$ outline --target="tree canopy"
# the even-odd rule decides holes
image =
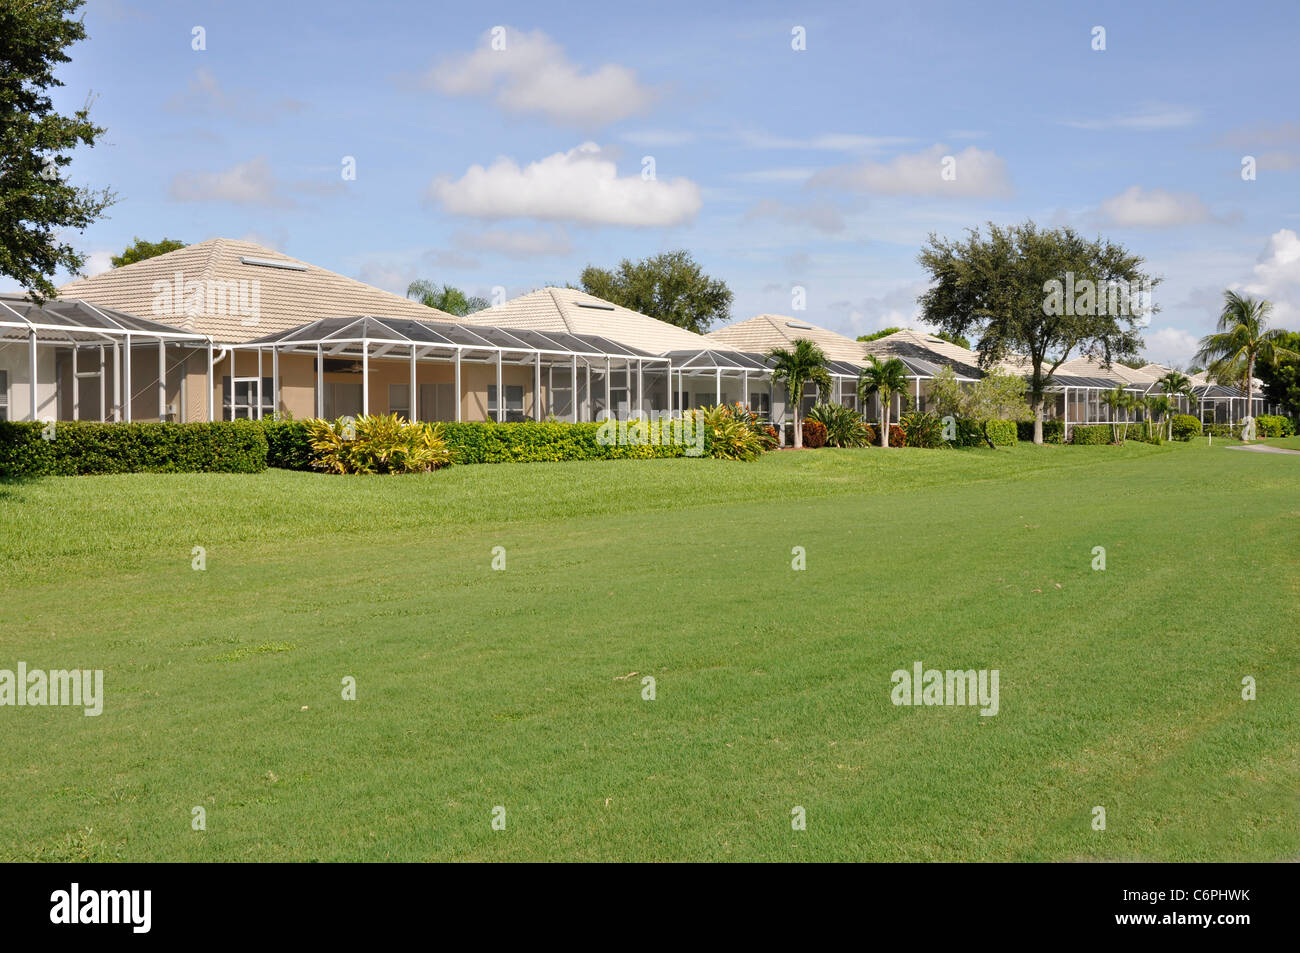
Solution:
[[[137,236],[129,246],[120,255],[111,256],[111,263],[113,267],[121,267],[143,261],[153,257],[186,247],[186,242],[165,238],[157,242],[149,242]]]
[[[706,332],[712,323],[729,321],[733,294],[723,280],[710,278],[686,250],[676,250],[659,254],[636,262],[624,258],[613,271],[588,265],[580,275],[581,288],[587,293],[680,327],[699,333]]]
[[[947,240],[932,234],[917,260],[930,273],[931,285],[918,299],[925,320],[946,333],[977,338],[981,367],[988,368],[1008,359],[1025,361],[1030,402],[1035,412],[1034,440],[1041,443],[1044,394],[1056,369],[1072,356],[1088,355],[1105,363],[1136,356],[1141,342],[1139,328],[1155,309],[1149,293],[1160,281],[1143,271],[1144,258],[1111,241],[1085,239],[1070,228],[1044,230],[1030,222],[1006,227],[989,222],[987,238],[978,228],[969,230],[966,240]]]
[[[1272,360],[1262,361],[1256,369],[1257,376],[1264,382],[1264,393],[1271,402],[1282,404],[1289,414],[1300,416],[1300,359],[1287,358],[1276,351]],[[1275,341],[1286,351],[1300,354],[1300,333],[1284,330]]]
[[[104,130],[89,120],[90,100],[69,117],[56,112],[48,91],[64,84],[53,75],[58,65],[71,61],[65,50],[87,36],[81,17],[72,17],[85,0],[45,0],[39,3],[0,3],[0,150],[0,273],[15,279],[37,298],[53,297],[57,292],[51,279],[59,267],[76,274],[86,257],[58,236],[66,229],[82,230],[96,220],[115,199],[108,189],[96,191],[66,183],[62,174],[71,161],[70,152],[78,145],[93,146]]]
[[[489,308],[489,301],[480,297],[468,296],[460,289],[447,284],[439,285],[435,282],[424,279],[417,279],[408,285],[406,296],[427,306],[457,316],[462,316]]]

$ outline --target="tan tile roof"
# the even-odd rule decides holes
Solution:
[[[781,315],[761,314],[749,319],[705,334],[712,346],[722,345],[743,351],[764,353],[774,348],[787,348],[799,339],[809,339],[821,347],[829,359],[863,364],[865,357],[862,343],[830,330],[813,325],[805,321]]]
[[[452,315],[345,276],[293,258],[251,242],[216,238],[90,277],[72,281],[60,288],[60,296],[80,299],[211,336],[218,341],[244,341],[328,317],[369,315],[427,320],[459,320]],[[287,263],[292,269],[243,263],[241,257]],[[228,292],[225,300],[215,292],[216,288]],[[182,291],[176,293],[178,272]]]
[[[878,357],[891,356],[918,358],[940,366],[951,366],[958,375],[976,379],[984,375],[979,366],[979,355],[973,351],[928,333],[905,329],[862,345],[867,353]],[[1005,368],[1018,373],[1019,369],[1013,366]]]
[[[1081,356],[1066,361],[1057,368],[1055,374],[1109,379],[1121,383],[1135,385],[1149,385],[1157,378],[1143,370],[1134,369],[1115,361],[1108,367],[1104,367],[1101,361],[1091,357]]]
[[[458,320],[468,323],[501,327],[595,335],[654,354],[662,354],[673,350],[717,348],[717,344],[698,334],[574,289],[548,287],[522,295],[498,306],[479,311]]]

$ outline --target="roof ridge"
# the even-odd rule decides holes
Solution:
[[[558,289],[548,286],[545,289],[551,298],[563,323],[567,333],[575,333],[569,317],[556,293]]]

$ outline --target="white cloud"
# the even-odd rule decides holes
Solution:
[[[1100,213],[1105,221],[1116,226],[1161,227],[1201,223],[1211,221],[1213,217],[1200,198],[1191,193],[1174,193],[1159,188],[1147,190],[1135,185],[1122,192],[1103,201],[1100,206]]]
[[[759,132],[745,131],[738,135],[743,146],[758,149],[773,149],[866,152],[873,152],[885,148],[906,144],[915,140],[905,137],[875,137],[856,134],[831,133],[799,137],[777,136]]]
[[[243,120],[267,121],[280,114],[302,111],[306,106],[301,102],[287,97],[271,102],[264,101],[253,89],[225,90],[215,75],[205,67],[199,67],[187,88],[169,99],[165,106],[168,111],[202,117],[217,115],[231,116]]]
[[[1089,130],[1122,129],[1147,131],[1182,127],[1194,124],[1200,120],[1200,109],[1162,104],[1148,104],[1138,110],[1117,116],[1079,120],[1062,120],[1062,124],[1075,128]]]
[[[97,250],[88,254],[86,260],[81,269],[81,274],[90,277],[109,271],[113,267],[111,259],[115,253],[111,251]]]
[[[504,33],[505,49],[493,49],[491,32],[484,35],[484,44],[474,52],[447,60],[430,70],[425,80],[447,96],[486,96],[494,93],[497,104],[511,113],[537,113],[559,124],[590,128],[645,113],[658,97],[656,91],[640,82],[632,69],[609,63],[587,73],[566,57],[564,50],[541,30],[529,33],[508,29]]]
[[[527,232],[514,231],[503,229],[489,229],[476,233],[460,233],[452,239],[457,245],[482,252],[496,253],[515,260],[545,257],[555,257],[569,254],[573,248],[568,235],[561,227]]]
[[[741,181],[763,183],[774,182],[805,182],[815,174],[817,170],[806,167],[780,167],[754,170],[732,174],[730,178]]]
[[[694,133],[683,131],[655,129],[646,129],[623,133],[620,137],[623,141],[639,146],[650,147],[668,147],[688,144],[694,142],[696,137]]]
[[[987,197],[1005,196],[1011,192],[1005,161],[995,153],[972,146],[952,155],[954,176],[944,178],[945,161],[950,155],[948,147],[940,143],[920,152],[899,155],[886,162],[866,162],[856,165],[836,167],[818,173],[808,182],[812,186],[838,187],[884,195]]]
[[[787,225],[811,227],[823,233],[832,234],[842,232],[846,226],[839,209],[835,205],[827,203],[788,203],[770,199],[764,199],[753,205],[745,215],[746,222],[758,219],[772,219]]]
[[[524,218],[598,225],[655,226],[675,225],[692,219],[702,206],[699,186],[687,179],[644,179],[640,175],[619,177],[616,165],[593,143],[586,143],[566,153],[556,153],[522,168],[511,159],[501,157],[489,166],[472,165],[458,181],[440,177],[431,183],[428,196],[441,204],[448,213],[486,219]]]
[[[171,180],[170,197],[179,201],[223,201],[238,204],[252,204],[272,206],[290,204],[282,195],[275,182],[269,163],[265,157],[258,157],[218,172],[180,172]]]
[[[1262,122],[1236,128],[1220,136],[1214,143],[1219,146],[1250,151],[1262,148],[1272,148],[1285,146],[1300,142],[1300,121],[1282,121],[1276,123]]]
[[[1253,269],[1252,277],[1249,281],[1232,285],[1232,289],[1273,301],[1274,309],[1270,322],[1273,327],[1300,328],[1300,237],[1293,229],[1280,229],[1271,236],[1266,249]]]
[[[1145,333],[1144,338],[1143,355],[1148,361],[1171,366],[1176,365],[1187,366],[1199,348],[1199,338],[1194,334],[1181,328],[1167,327]]]

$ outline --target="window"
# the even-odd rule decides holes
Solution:
[[[749,409],[762,418],[770,418],[770,394],[763,392],[751,392],[749,396]]]
[[[360,382],[330,382],[326,381],[324,393],[324,417],[330,421],[346,416],[359,416],[362,412],[362,386]]]
[[[10,419],[9,412],[9,393],[8,372],[5,370],[0,370],[0,420],[6,421]]]
[[[222,380],[222,419],[227,421],[235,419],[253,419],[257,417],[258,381],[257,377],[241,378],[234,378],[232,392],[232,378],[226,375]],[[262,416],[269,418],[274,412],[273,379],[265,376],[262,380]]]
[[[389,384],[388,410],[389,414],[396,414],[408,420],[411,420],[410,395],[410,384]]]
[[[506,403],[504,421],[521,421],[525,419],[523,414],[524,390],[523,385],[505,385],[505,391]],[[488,405],[489,415],[493,420],[497,419],[497,391],[496,384],[488,385]]]

